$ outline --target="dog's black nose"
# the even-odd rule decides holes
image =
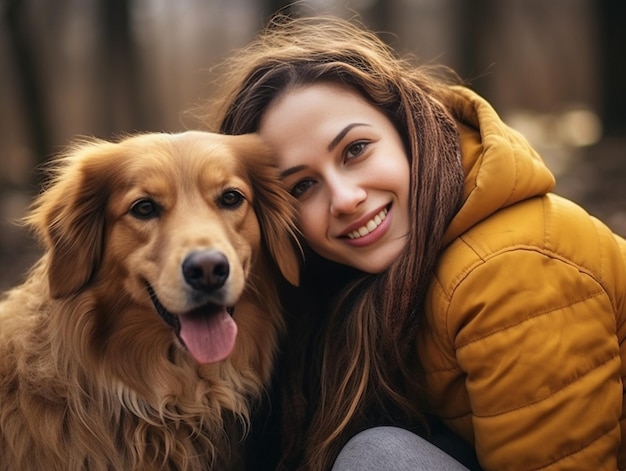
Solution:
[[[204,250],[190,253],[183,262],[182,267],[182,271],[186,282],[192,287],[197,290],[210,291],[217,289],[223,286],[229,275],[229,262],[225,255],[221,252],[214,250]]]

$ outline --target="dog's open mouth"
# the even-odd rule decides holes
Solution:
[[[174,331],[178,338],[197,362],[201,364],[214,363],[222,360],[230,355],[234,347],[237,334],[237,326],[232,317],[235,308],[212,304],[208,304],[181,314],[174,314],[168,311],[159,300],[152,286],[146,282],[148,293],[157,312],[160,316]]]

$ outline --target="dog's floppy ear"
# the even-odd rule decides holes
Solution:
[[[294,286],[298,286],[300,275],[300,267],[303,254],[298,238],[295,222],[295,201],[279,181],[277,168],[272,163],[273,155],[257,135],[233,136],[239,140],[238,151],[243,153],[245,163],[254,193],[254,210],[260,225],[262,237],[272,257],[275,261],[286,280]]]
[[[302,257],[302,251],[297,236],[297,232],[294,222],[294,212],[293,207],[289,200],[289,195],[278,185],[270,185],[278,187],[278,191],[267,191],[269,186],[262,186],[255,188],[255,200],[254,207],[261,229],[262,236],[272,257],[275,261],[286,280],[294,286],[299,286],[300,270],[300,261]]]
[[[77,292],[87,284],[100,265],[103,249],[106,204],[108,199],[106,182],[107,177],[95,163],[92,156],[99,156],[101,149],[112,144],[94,140],[78,143],[71,147],[67,153],[54,160],[51,167],[52,175],[47,187],[35,201],[25,221],[44,244],[49,257],[48,264],[48,278],[51,296],[55,298],[61,298]]]

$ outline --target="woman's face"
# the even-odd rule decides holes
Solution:
[[[329,83],[319,83],[289,90],[269,106],[262,119],[259,132],[277,152],[282,181],[298,201],[298,225],[309,246],[323,257],[371,273],[381,272],[399,257],[406,243],[409,226],[409,162],[400,136],[388,118],[359,94],[348,88]]]

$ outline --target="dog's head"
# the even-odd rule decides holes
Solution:
[[[209,363],[226,358],[233,346],[237,328],[229,316],[243,291],[260,251],[266,248],[285,278],[297,285],[299,265],[295,242],[292,205],[288,194],[281,186],[269,152],[257,135],[229,136],[193,131],[179,134],[146,134],[130,137],[115,143],[95,140],[76,144],[66,155],[56,161],[55,173],[47,188],[36,201],[27,221],[44,242],[48,257],[48,275],[51,297],[65,299],[96,287],[102,292],[116,290],[106,294],[107,302],[143,305],[148,301],[171,327],[200,363]]]

